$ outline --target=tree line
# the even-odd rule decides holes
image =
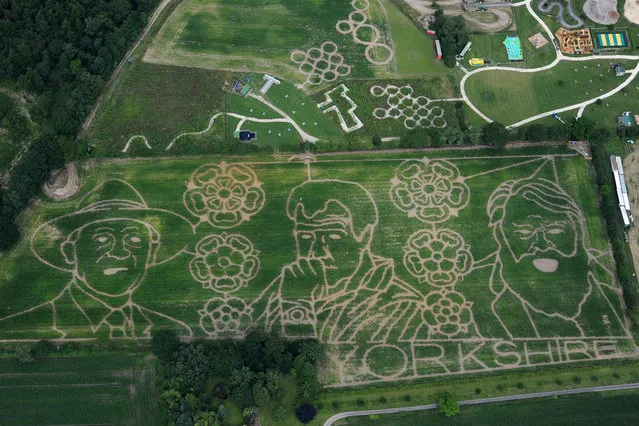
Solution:
[[[76,156],[75,135],[102,90],[106,81],[119,61],[144,27],[151,12],[157,5],[159,0],[68,0],[63,2],[52,0],[0,0],[0,78],[18,89],[37,94],[37,99],[31,114],[38,127],[38,132],[19,165],[13,171],[5,190],[0,191],[0,250],[8,250],[20,238],[15,220],[32,198],[39,193],[41,185],[52,169],[58,168]],[[24,123],[15,115],[5,115],[3,121],[19,131]]]
[[[158,331],[152,337],[152,351],[159,358],[156,381],[161,406],[168,424],[179,426],[216,426],[224,424],[229,412],[230,402],[241,409],[245,425],[259,424],[258,416],[261,409],[270,408],[272,420],[277,424],[284,421],[291,407],[287,408],[283,402],[286,392],[283,382],[292,380],[296,383],[295,414],[300,422],[306,424],[315,417],[316,410],[313,405],[321,390],[317,372],[318,366],[326,360],[325,348],[317,342],[312,340],[292,341],[283,339],[277,335],[267,335],[255,332],[248,334],[242,342],[232,340],[180,342],[173,331]]]

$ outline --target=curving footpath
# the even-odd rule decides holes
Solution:
[[[584,23],[582,19],[573,11],[571,1],[567,0],[567,10],[570,17],[574,20],[575,24],[569,24],[565,21],[564,16],[564,9],[563,4],[555,1],[547,3],[543,0],[541,0],[538,6],[539,10],[544,13],[550,14],[553,8],[558,8],[558,12],[556,18],[562,26],[568,29],[575,29],[581,27]],[[544,4],[546,6],[544,9]]]
[[[470,100],[466,92],[465,87],[468,78],[478,73],[490,71],[503,71],[525,73],[533,73],[547,70],[552,68],[562,61],[580,62],[596,60],[632,60],[639,61],[639,56],[633,55],[610,55],[579,57],[567,56],[560,51],[556,49],[556,58],[549,64],[542,67],[529,69],[524,69],[501,66],[496,66],[480,68],[469,72],[466,71],[460,82],[460,89],[463,100],[475,113],[489,123],[494,121],[480,111]],[[639,72],[639,64],[624,82],[609,92],[580,103],[556,109],[542,113],[536,115],[512,124],[506,127],[511,128],[520,126],[544,117],[578,108],[578,112],[577,117],[581,117],[586,106],[595,102],[599,99],[603,99],[611,96],[617,93],[632,82]],[[552,43],[554,36],[547,24],[536,14],[532,7],[532,0],[524,0],[524,1],[512,4],[513,7],[526,6],[527,10],[543,28]]]
[[[639,383],[630,383],[627,384],[603,386],[575,389],[553,391],[533,393],[498,397],[467,400],[458,402],[460,406],[468,406],[485,404],[503,402],[515,401],[555,396],[591,393],[611,391],[628,390],[639,389]],[[439,404],[429,404],[425,405],[406,407],[345,412],[334,415],[325,421],[324,426],[330,426],[339,420],[352,417],[409,412],[418,411],[430,410],[439,408]]]

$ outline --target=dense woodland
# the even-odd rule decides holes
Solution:
[[[283,402],[291,386],[284,386],[284,381],[295,383],[295,395],[289,395],[295,402],[297,419],[304,424],[315,418],[316,410],[313,404],[322,389],[317,378],[317,366],[326,359],[324,347],[315,341],[295,341],[285,340],[276,335],[250,334],[242,341],[208,341],[181,343],[172,331],[160,331],[153,336],[152,350],[159,359],[156,378],[159,397],[168,424],[180,426],[215,426],[223,424],[229,415],[229,402],[241,409],[245,424],[259,424],[258,417],[260,411],[268,406],[274,423],[283,423],[290,409]]]
[[[0,191],[0,250],[9,248],[19,239],[19,233],[15,223],[16,218],[39,189],[51,169],[59,167],[76,156],[74,139],[83,121],[98,97],[113,70],[144,27],[151,12],[158,5],[158,0],[0,0],[0,83],[18,91],[23,90],[37,95],[31,115],[38,128],[30,137],[30,149],[13,172],[5,190]]]

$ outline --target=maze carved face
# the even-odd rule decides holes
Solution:
[[[346,224],[339,222],[316,225],[296,223],[295,232],[299,256],[304,258],[320,260],[326,269],[327,275],[334,275],[345,276],[353,272],[357,267],[361,251],[366,244],[357,241]]]
[[[143,280],[152,248],[152,232],[148,225],[131,219],[115,219],[90,224],[81,229],[75,244],[75,257],[78,277],[99,293],[113,296],[123,294],[136,288]]]
[[[545,263],[546,269],[552,266],[556,269],[558,265],[551,261],[575,256],[578,248],[578,227],[573,218],[566,213],[550,211],[542,208],[537,204],[522,197],[514,197],[507,203],[507,212],[503,222],[503,231],[506,243],[514,260],[518,263],[527,256],[537,259],[537,266]],[[547,270],[543,272],[553,272]]]
[[[592,289],[587,276],[589,272],[587,253],[580,240],[581,226],[573,216],[561,211],[551,211],[523,197],[515,196],[507,202],[505,215],[501,230],[501,237],[497,234],[502,246],[500,257],[502,264],[502,277],[511,289],[535,308],[549,314],[559,314],[571,317],[577,314],[580,306]]]

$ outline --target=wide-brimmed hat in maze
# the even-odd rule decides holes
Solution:
[[[130,219],[146,223],[155,229],[160,235],[159,247],[151,261],[149,266],[162,263],[181,253],[191,241],[194,231],[193,225],[185,218],[171,211],[160,209],[150,208],[138,191],[125,181],[116,179],[112,179],[102,183],[86,194],[77,204],[74,212],[58,217],[43,224],[34,233],[31,240],[31,247],[33,252],[40,261],[57,269],[71,272],[74,268],[65,261],[61,251],[61,245],[73,231],[88,224],[113,219]]]

